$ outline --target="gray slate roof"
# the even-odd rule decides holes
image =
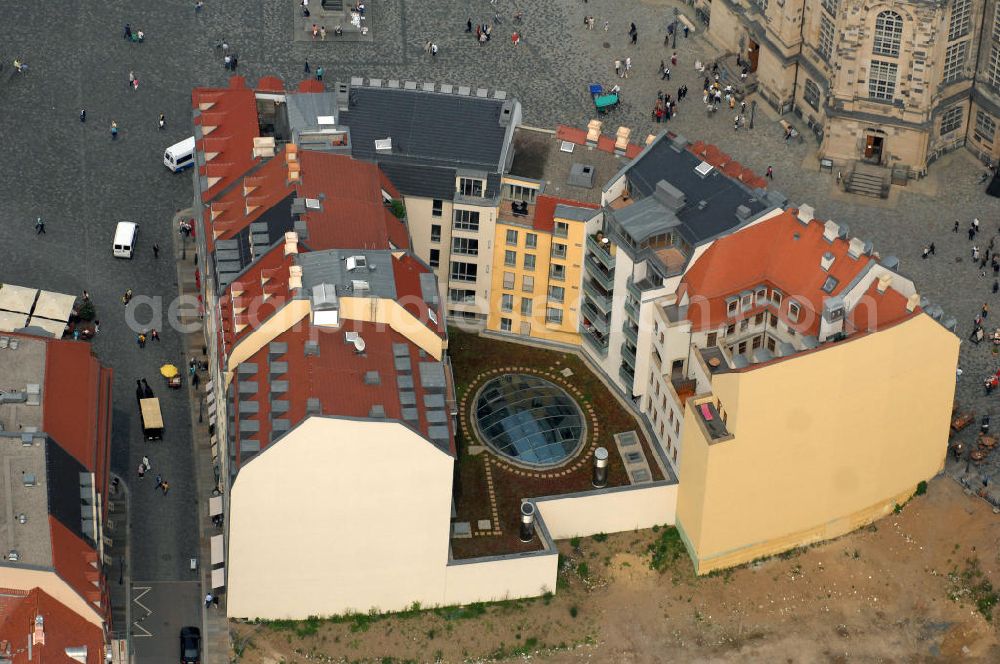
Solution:
[[[392,253],[387,250],[335,250],[302,253],[298,255],[297,262],[302,268],[302,279],[303,287],[310,290],[322,284],[334,285],[338,296],[353,295],[352,280],[366,281],[369,287],[366,296],[396,299],[396,294]],[[347,270],[347,258],[351,256],[365,256],[367,266],[353,270]]]

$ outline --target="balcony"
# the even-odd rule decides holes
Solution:
[[[603,266],[609,270],[613,269],[615,265],[615,260],[610,241],[606,236],[599,241],[595,235],[587,236],[586,244],[590,255],[593,255]]]
[[[599,310],[606,314],[611,313],[612,299],[609,294],[603,292],[590,281],[584,281],[583,288],[589,299]]]
[[[628,392],[631,393],[633,382],[634,384],[634,371],[627,364],[622,364],[619,370],[619,376],[625,381]]]
[[[592,325],[600,331],[602,335],[607,336],[610,331],[610,322],[609,317],[599,311],[585,299],[584,303],[581,309],[582,316]]]
[[[629,340],[633,345],[638,346],[638,327],[626,324],[623,328],[625,338]]]
[[[608,350],[608,340],[607,336],[603,335],[593,326],[587,327],[581,323],[581,335],[583,339],[587,341],[589,345],[601,355],[606,357]]]
[[[628,293],[632,295],[636,301],[641,302],[641,291],[636,285],[632,277],[629,277],[626,283]]]
[[[693,409],[697,418],[702,425],[709,438],[710,442],[717,442],[731,437],[723,420],[716,406],[710,399],[701,403],[694,404]]]
[[[633,302],[630,298],[626,298],[624,306],[625,310],[630,317],[633,321],[638,322],[639,318],[638,307]]]
[[[584,262],[586,274],[590,276],[607,291],[612,291],[614,287],[614,269],[606,269],[602,262],[592,254],[589,254]]]
[[[629,348],[628,344],[623,343],[621,347],[621,354],[624,361],[630,366],[634,369],[636,362],[636,355],[635,350]]]

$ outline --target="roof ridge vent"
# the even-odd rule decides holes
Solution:
[[[840,228],[839,224],[838,224],[832,220],[827,220],[824,224],[823,238],[829,242],[833,242],[838,236]]]
[[[811,206],[807,204],[801,204],[798,209],[796,216],[799,221],[804,224],[807,224],[815,218],[815,209]]]

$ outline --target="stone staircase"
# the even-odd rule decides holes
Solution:
[[[890,170],[882,167],[855,162],[844,180],[844,190],[850,193],[878,198],[887,198],[890,184]]]

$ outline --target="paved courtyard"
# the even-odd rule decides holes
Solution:
[[[674,51],[662,42],[674,6],[693,19],[691,7],[666,0],[549,0],[541,3],[477,0],[371,0],[372,42],[292,41],[297,0],[209,0],[199,15],[188,0],[142,4],[74,0],[57,5],[32,2],[6,14],[0,28],[0,108],[3,112],[0,190],[0,280],[73,293],[88,289],[96,302],[102,330],[94,345],[101,358],[116,368],[113,469],[136,486],[134,469],[144,451],[172,486],[167,498],[152,491],[152,478],[133,488],[133,575],[140,582],[189,581],[187,561],[197,550],[193,458],[185,394],[159,389],[169,430],[163,443],[141,443],[133,391],[135,377],[148,376],[154,388],[160,385],[155,369],[166,359],[182,363],[180,335],[164,330],[162,342],[138,350],[118,299],[125,289],[170,300],[177,292],[174,264],[164,255],[154,262],[150,247],[154,241],[169,252],[172,213],[191,204],[190,179],[169,174],[160,163],[163,148],[190,134],[190,89],[197,85],[223,85],[227,77],[215,46],[225,38],[239,56],[239,71],[253,83],[264,74],[278,74],[293,83],[303,77],[303,62],[325,67],[327,81],[360,76],[459,84],[505,90],[523,102],[525,124],[548,128],[560,123],[583,126],[593,117],[588,84],[620,82],[626,104],[606,121],[606,133],[628,125],[640,143],[648,132],[664,128],[713,143],[759,173],[774,165],[776,187],[794,201],[815,205],[818,215],[848,224],[852,233],[874,241],[881,253],[900,256],[902,272],[914,278],[920,291],[957,318],[963,339],[982,303],[989,301],[1000,319],[1000,296],[991,294],[992,278],[982,278],[970,264],[967,236],[949,232],[955,219],[965,228],[973,216],[982,219],[986,244],[1000,221],[1000,202],[986,197],[975,181],[980,170],[970,156],[960,151],[935,164],[928,178],[895,191],[887,202],[858,198],[837,192],[833,174],[819,173],[814,142],[784,144],[780,127],[765,107],[759,107],[754,130],[733,131],[730,112],[707,118],[700,100],[701,80],[693,68],[694,60],[710,61],[716,53],[698,32],[677,40],[678,62],[671,82],[660,81],[656,70]],[[982,395],[981,378],[999,364],[989,348],[963,343],[959,400],[979,412],[1000,415],[1000,404]],[[131,262],[112,260],[109,246],[116,221],[128,219],[142,223],[138,257]],[[665,126],[649,120],[657,89],[674,94],[682,83],[691,88],[678,117]],[[493,41],[481,47],[465,30],[465,20],[494,23]],[[612,61],[627,56],[633,59],[633,75],[615,82]],[[145,44],[126,43],[120,33],[126,21],[146,32]],[[30,65],[27,76],[13,77],[9,62],[18,56]],[[47,221],[47,235],[35,237],[32,223],[39,214]],[[920,248],[934,240],[938,255],[921,261]],[[628,45],[628,22],[639,26],[638,46]],[[138,92],[125,87],[130,69],[140,78]],[[422,52],[428,39],[440,45],[436,58]],[[110,139],[109,122],[116,120],[121,132],[117,142]],[[1000,477],[1000,454],[995,453],[989,473]],[[523,25],[513,25],[512,16],[519,8],[526,13]],[[158,132],[155,118],[165,112],[168,129]],[[584,28],[584,15],[595,16],[595,31]],[[509,38],[516,27],[524,38],[516,47]],[[76,114],[86,107],[88,120],[81,125]]]

